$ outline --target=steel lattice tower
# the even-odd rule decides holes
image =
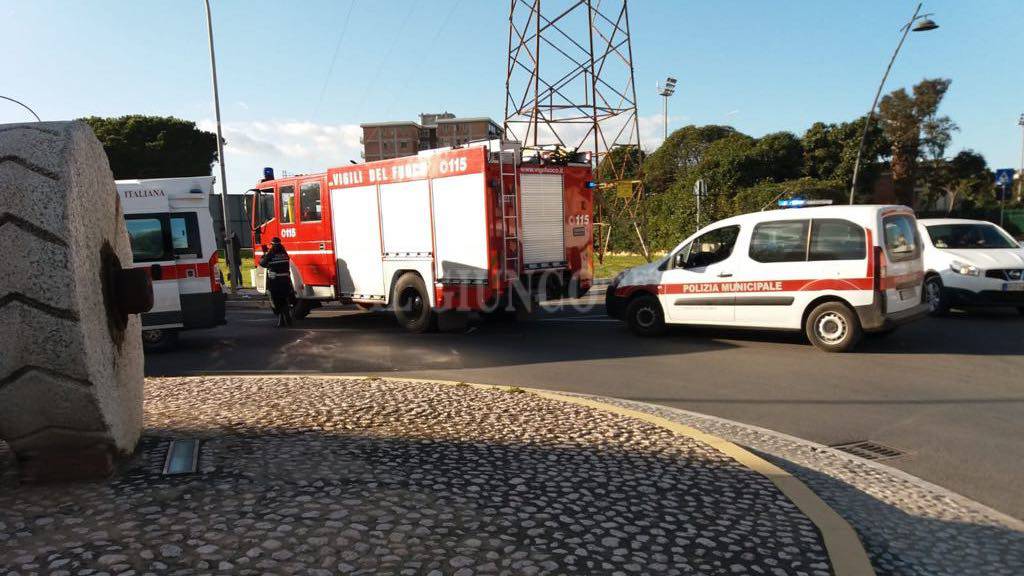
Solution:
[[[592,153],[596,178],[606,196],[610,192],[623,201],[638,236],[640,232],[635,220],[643,194],[639,171],[640,142],[627,0],[510,0],[509,31],[504,128],[506,139],[521,141],[524,149],[542,153],[558,148]],[[598,221],[602,221],[599,204]]]

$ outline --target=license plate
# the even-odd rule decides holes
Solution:
[[[1003,291],[1005,292],[1024,291],[1024,282],[1013,282],[1009,283],[1003,283]]]
[[[913,289],[902,289],[898,291],[899,295],[899,299],[902,301],[914,299],[916,296],[916,291]]]

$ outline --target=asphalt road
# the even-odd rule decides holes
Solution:
[[[920,321],[886,337],[867,338],[855,354],[828,354],[815,350],[798,335],[686,327],[654,340],[636,338],[620,323],[606,318],[597,296],[589,309],[540,314],[525,322],[486,322],[453,332],[413,335],[398,329],[388,313],[333,309],[320,309],[290,329],[277,329],[268,310],[229,307],[228,326],[183,334],[177,351],[147,356],[146,373],[150,376],[231,373],[314,373],[399,375],[584,392],[658,403],[753,424],[828,445],[871,439],[907,453],[886,463],[1019,518],[1024,518],[1024,385],[1024,319],[1014,311],[993,310]]]

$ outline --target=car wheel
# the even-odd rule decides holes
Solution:
[[[145,352],[162,352],[170,350],[176,346],[178,338],[178,331],[171,329],[157,329],[145,330],[142,331],[142,337],[143,347]]]
[[[629,304],[626,311],[626,321],[631,331],[642,337],[656,336],[665,332],[665,325],[663,311],[658,299],[651,295],[642,295],[632,300]]]
[[[815,347],[828,352],[845,352],[853,349],[862,337],[862,331],[859,320],[854,312],[847,306],[839,302],[826,302],[814,308],[808,316],[805,325],[805,331],[808,338]]]
[[[925,279],[922,292],[922,301],[929,306],[929,314],[936,316],[940,316],[946,314],[949,310],[949,306],[943,295],[943,285],[941,279],[937,276],[933,275]]]
[[[394,288],[394,311],[399,324],[408,331],[415,333],[423,333],[433,330],[436,324],[436,316],[430,305],[429,297],[423,280],[416,274],[408,273],[400,277]]]

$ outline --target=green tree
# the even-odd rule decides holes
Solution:
[[[927,206],[938,206],[941,199],[948,215],[957,209],[968,210],[997,206],[997,199],[995,193],[993,176],[984,157],[972,150],[963,150],[949,160],[941,159],[928,163],[925,167],[925,178],[928,184],[928,192],[925,201]]]
[[[901,88],[883,97],[879,106],[879,115],[885,135],[891,141],[891,171],[895,193],[899,202],[910,206],[914,205],[914,185],[919,159],[925,151],[940,155],[951,139],[951,133],[957,126],[947,117],[938,117],[938,108],[951,83],[950,79],[926,79],[913,87],[913,96]]]
[[[803,175],[817,180],[846,182],[848,187],[852,177],[853,169],[864,127],[865,116],[851,122],[833,123],[816,122],[806,131],[801,139],[804,154],[803,161]],[[877,177],[882,165],[880,159],[889,155],[891,147],[878,123],[873,123],[868,132],[861,161],[858,194],[867,192]]]
[[[107,155],[115,179],[181,177],[205,175],[211,174],[212,164],[217,160],[215,134],[198,129],[194,122],[171,117],[130,115],[114,118],[90,117],[81,119],[89,124],[102,144]]]
[[[733,127],[715,125],[699,126],[689,125],[672,132],[658,149],[647,157],[644,166],[645,188],[649,194],[656,195],[665,192],[678,180],[699,164],[707,148],[715,141],[737,133]]]

